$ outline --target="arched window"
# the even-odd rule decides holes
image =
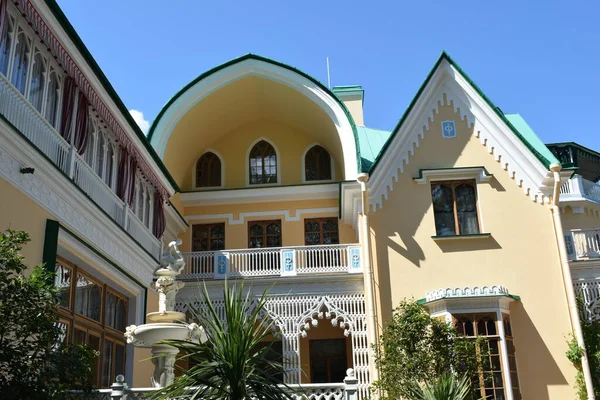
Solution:
[[[38,111],[42,111],[43,98],[43,94],[45,81],[46,69],[45,65],[45,61],[39,52],[33,57],[33,65],[31,79],[29,89],[29,99],[32,104]]]
[[[12,30],[10,20],[8,26],[4,33],[4,35],[1,39],[0,44],[0,72],[6,76],[7,76],[8,67],[9,63],[9,59],[12,41],[12,37],[11,32]]]
[[[211,152],[207,152],[201,156],[197,162],[196,167],[196,187],[219,187],[222,185],[221,178],[221,162],[218,156]]]
[[[57,121],[58,107],[60,99],[60,85],[56,71],[52,71],[49,76],[48,84],[48,88],[46,94],[45,118],[52,126],[57,127]],[[90,127],[93,124],[89,123]]]
[[[314,181],[331,180],[332,178],[331,163],[331,157],[326,149],[319,145],[315,145],[305,154],[305,181]]]
[[[108,144],[107,142],[106,161],[106,168],[104,176],[104,180],[107,185],[112,188],[113,169],[114,161],[114,151],[113,144],[109,142]]]
[[[104,170],[104,166],[105,152],[106,143],[103,132],[99,131],[97,139],[96,158],[96,171],[99,177],[103,177]]]
[[[261,140],[251,149],[249,157],[249,184],[262,184],[277,183],[277,157],[276,152],[273,146],[264,140]]]
[[[25,90],[28,66],[29,64],[29,40],[23,31],[17,36],[17,43],[13,59],[13,63],[11,75],[11,81],[16,88],[22,93],[24,94]]]

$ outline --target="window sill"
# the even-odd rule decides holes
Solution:
[[[469,240],[486,239],[491,237],[491,233],[481,233],[477,234],[450,235],[442,236],[432,236],[431,238],[435,241],[446,241],[465,240]]]

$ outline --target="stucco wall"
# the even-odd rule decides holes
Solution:
[[[424,298],[426,292],[440,288],[491,285],[497,284],[507,287],[512,294],[521,296],[521,300],[510,306],[522,393],[524,399],[566,399],[575,396],[572,387],[575,371],[564,355],[570,326],[550,208],[532,201],[487,150],[463,120],[449,107],[443,106],[424,138],[383,204],[383,208],[371,214],[371,237],[375,260],[377,307],[380,320],[385,320],[391,316],[391,310],[404,297]],[[436,235],[430,185],[419,185],[413,181],[421,168],[442,168],[484,166],[493,176],[490,182],[478,184],[479,217],[483,231],[492,233],[489,239],[460,240],[437,242],[431,238]],[[453,139],[442,139],[440,124],[445,120],[456,120],[457,137]]]
[[[16,230],[22,230],[28,232],[31,240],[23,249],[22,253],[25,258],[24,262],[29,268],[42,263],[46,221],[51,215],[45,210],[5,180],[0,179],[0,191],[1,195],[0,206],[0,230],[4,231],[9,228]]]
[[[570,206],[565,207],[561,215],[564,230],[579,229],[600,229],[600,218],[598,213],[599,205],[590,205],[591,206],[581,207],[576,207],[578,212],[573,212],[573,208]]]

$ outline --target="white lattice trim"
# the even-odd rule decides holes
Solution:
[[[370,191],[370,203],[373,211],[383,207],[383,200],[387,199],[389,191],[393,190],[393,184],[398,182],[398,174],[403,173],[410,160],[439,112],[439,106],[452,106],[461,119],[467,123],[481,143],[524,192],[533,200],[543,204],[547,202],[552,180],[551,174],[547,169],[512,131],[479,94],[450,63],[444,60],[434,73],[398,132],[395,136],[376,170],[372,175],[369,183]]]
[[[500,296],[498,295],[510,296],[509,292],[505,287],[497,285],[488,287],[488,286],[477,287],[479,286],[472,287],[456,288],[443,288],[426,293],[425,297],[427,302],[445,298],[475,297]]]

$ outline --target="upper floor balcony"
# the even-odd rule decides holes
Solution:
[[[562,185],[560,200],[562,201],[585,200],[591,201],[600,204],[600,185],[583,177],[580,175],[575,175]]]
[[[569,261],[582,261],[587,260],[600,259],[600,229],[575,229],[564,233]]]
[[[154,257],[158,258],[161,250],[160,240],[153,235],[147,217],[142,210],[136,212],[116,195],[114,188],[116,164],[112,162],[112,188],[110,179],[106,179],[107,173],[102,178],[98,173],[99,168],[93,168],[88,160],[84,159],[85,155],[80,155],[74,146],[65,140],[48,120],[4,75],[0,72],[0,115],[36,147],[41,153],[61,171],[112,219],[124,229],[135,240]],[[107,170],[108,161],[104,161],[103,168]],[[95,158],[98,166],[99,156]],[[103,152],[108,148],[104,145]]]
[[[223,279],[231,277],[273,277],[277,276],[290,277],[301,275],[311,275],[341,273],[362,273],[362,265],[360,244],[336,244],[334,245],[296,246],[232,250],[192,252],[182,253],[186,262],[184,278],[209,279]]]

